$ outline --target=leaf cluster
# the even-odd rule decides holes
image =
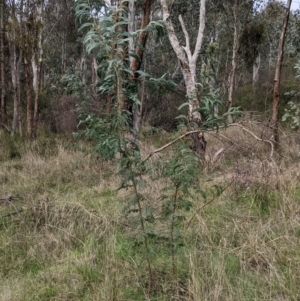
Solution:
[[[240,38],[240,51],[247,67],[249,68],[252,67],[255,60],[259,54],[259,49],[260,45],[262,45],[264,41],[266,36],[265,31],[266,31],[265,26],[263,23],[254,23],[249,25],[244,28]]]
[[[217,90],[207,94],[202,97],[201,102],[201,106],[194,112],[199,112],[201,116],[201,123],[200,127],[203,131],[210,130],[214,130],[218,131],[221,125],[227,127],[228,119],[228,114],[234,118],[238,117],[242,114],[239,107],[232,107],[226,112],[221,115],[217,113],[224,105],[222,100],[221,100]],[[180,115],[175,118],[182,120],[187,123],[189,123],[189,120],[187,116],[183,114]],[[185,102],[177,109],[180,110],[189,105],[189,102]],[[197,128],[197,124],[192,124],[193,128]]]

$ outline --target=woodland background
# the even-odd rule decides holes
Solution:
[[[38,128],[54,132],[70,134],[75,131],[79,120],[78,106],[83,107],[81,99],[71,93],[76,89],[83,89],[89,99],[85,114],[100,111],[109,111],[111,104],[108,95],[98,93],[99,80],[97,76],[99,61],[97,51],[88,54],[83,44],[86,29],[78,30],[82,24],[76,19],[74,1],[22,1],[1,1],[1,124],[3,129],[34,137]],[[272,1],[268,4],[263,1],[238,1],[235,7],[233,1],[207,1],[205,33],[197,68],[199,82],[202,94],[215,90],[223,101],[223,107],[226,107],[231,80],[234,35],[236,34],[239,46],[235,49],[237,63],[233,91],[233,105],[241,107],[243,111],[261,113],[267,117],[271,108],[274,75],[285,4],[280,2]],[[177,84],[176,89],[158,88],[148,81],[140,82],[140,92],[143,96],[142,120],[143,124],[168,130],[176,129],[177,108],[184,102],[186,94],[185,85],[179,64],[166,34],[158,38],[155,32],[149,32],[146,46],[144,50],[142,70],[157,79],[163,75]],[[298,101],[299,83],[296,77],[299,49],[299,11],[293,10],[290,17],[285,44],[280,107],[282,116],[289,101]],[[183,37],[178,19],[180,13],[187,22],[187,27],[191,37],[196,37],[199,23],[199,6],[196,1],[173,1],[171,9],[176,31]],[[135,1],[134,27],[138,28],[141,21],[143,1]],[[153,2],[151,8],[151,20],[157,21],[162,19],[159,3]],[[95,13],[103,14],[102,1],[91,1]],[[235,9],[236,20],[232,17]]]
[[[258,300],[299,300],[300,262],[300,12],[296,1],[224,0],[138,0],[132,1],[98,0],[0,0],[0,283],[0,301],[67,300],[135,301],[146,300],[225,301]]]

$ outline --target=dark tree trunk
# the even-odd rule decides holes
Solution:
[[[284,46],[286,33],[289,17],[291,4],[292,0],[288,0],[287,2],[285,15],[284,17],[282,29],[279,42],[277,59],[275,73],[273,89],[273,93],[272,114],[270,124],[271,127],[273,131],[274,141],[276,142],[276,146],[280,145],[279,144],[279,114],[280,92],[280,88],[281,72],[284,53]]]

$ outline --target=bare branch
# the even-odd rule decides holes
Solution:
[[[258,137],[252,132],[240,124],[238,123],[234,123],[229,125],[230,126],[237,126],[241,128],[248,133],[253,136],[256,140],[264,142],[270,144],[271,149],[270,154],[270,159],[273,155],[274,151],[274,143],[270,140],[268,140],[262,139]]]
[[[170,142],[159,148],[151,152],[143,161],[144,162],[145,162],[153,156],[153,155],[162,151],[174,144],[185,137],[197,133],[202,133],[203,131],[203,129],[198,129],[200,130],[189,131]],[[270,140],[268,140],[262,139],[258,137],[252,132],[248,129],[246,128],[242,125],[238,123],[233,123],[226,126],[222,126],[218,128],[220,129],[235,126],[237,126],[241,128],[248,133],[253,136],[256,140],[264,142],[270,144],[271,149],[270,154],[270,159],[273,155],[274,151],[274,143]],[[215,130],[207,130],[209,131],[204,131],[208,133]],[[217,156],[225,150],[221,149],[219,154]]]
[[[181,46],[179,41],[176,35],[174,27],[172,22],[170,18],[170,13],[168,7],[167,0],[161,0],[161,4],[163,15],[163,21],[165,22],[169,37],[170,42],[175,52],[177,57],[180,61],[186,65],[188,65],[188,61],[186,57],[185,52]]]
[[[143,161],[144,162],[148,160],[150,158],[156,153],[160,152],[174,144],[178,141],[182,139],[187,136],[191,135],[195,133],[199,133],[204,131],[202,130],[193,130],[195,131],[191,131],[187,132],[174,140],[155,150],[150,153]]]
[[[188,59],[190,62],[192,58],[190,46],[190,40],[189,35],[185,26],[185,24],[181,15],[180,13],[179,18],[179,19],[182,29],[183,33],[184,33],[186,44],[186,46],[182,48],[185,50],[185,51],[188,57]]]
[[[4,127],[7,131],[7,132],[11,132],[11,131],[5,124],[1,123],[0,124],[0,125]]]
[[[194,53],[193,52],[192,60],[194,64],[196,64],[198,56],[202,46],[203,37],[204,35],[205,23],[206,5],[206,0],[201,0],[200,8],[199,21],[199,26],[197,40]]]

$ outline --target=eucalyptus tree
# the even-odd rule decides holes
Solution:
[[[286,6],[286,10],[284,15],[282,28],[278,47],[277,61],[276,64],[274,82],[273,89],[273,93],[272,114],[270,124],[273,130],[274,140],[275,141],[277,146],[278,146],[279,140],[279,112],[280,92],[280,88],[281,72],[284,53],[284,46],[287,27],[290,13],[290,11],[292,0],[287,0]]]
[[[242,46],[244,46],[244,51],[249,45],[251,50],[255,44],[248,45],[244,45],[249,43],[249,36],[255,36],[255,32],[261,29],[260,22],[257,26],[253,21],[256,17],[263,3],[261,0],[227,0],[223,1],[218,1],[214,3],[220,12],[222,17],[222,23],[228,28],[232,35],[231,42],[231,54],[229,71],[226,80],[228,84],[227,101],[227,111],[233,106],[233,94],[235,89],[237,72],[241,59],[240,55],[242,52]],[[253,77],[255,81],[257,77],[257,70],[259,67],[259,57],[258,53],[254,53],[250,54],[255,56],[251,63],[253,67]],[[261,43],[261,40],[255,43]],[[247,59],[249,57],[245,56],[243,57]],[[219,30],[224,31],[221,27]]]
[[[68,68],[73,68],[76,64],[77,61],[82,54],[82,41],[78,32],[78,27],[75,21],[74,0],[65,0],[61,1],[53,0],[48,0],[45,9],[47,13],[45,14],[44,31],[47,33],[44,39],[45,65],[45,72],[54,75],[58,77],[65,74]]]
[[[10,68],[11,78],[13,93],[13,110],[12,133],[16,133],[17,129],[22,136],[22,121],[20,109],[21,95],[21,83],[20,83],[22,59],[22,51],[20,47],[18,47],[17,36],[20,31],[19,25],[20,27],[20,9],[23,5],[22,6],[23,0],[18,4],[15,0],[11,0],[8,5],[9,11],[9,18],[7,26],[7,32],[9,44]]]
[[[200,127],[202,121],[199,109],[200,104],[197,95],[197,63],[202,45],[204,36],[206,8],[206,0],[199,1],[199,23],[196,41],[192,41],[187,29],[186,25],[181,14],[178,17],[185,40],[185,46],[181,45],[181,44],[175,31],[174,25],[172,21],[169,4],[167,0],[160,0],[161,4],[163,16],[170,42],[177,57],[180,63],[181,69],[183,74],[186,87],[186,92],[188,99],[188,109],[190,122]],[[203,133],[200,132],[193,135],[194,145],[196,152],[200,155],[205,152],[206,142]],[[193,44],[196,46],[192,49]]]
[[[25,81],[26,101],[26,111],[27,133],[30,138],[36,138],[38,118],[38,110],[41,86],[41,81],[43,58],[43,39],[44,15],[45,11],[44,0],[40,1],[36,0],[23,0],[19,1],[10,1],[11,15],[8,23],[10,46],[12,83],[14,91],[14,110],[13,131],[16,130],[20,114],[18,108],[19,103],[18,96],[18,91],[20,82],[17,74],[20,70],[17,61],[17,47],[22,55],[24,66]]]
[[[115,104],[117,108],[117,115],[120,116],[126,114],[133,134],[137,136],[140,125],[140,101],[138,95],[140,77],[152,77],[141,70],[143,61],[143,57],[149,32],[157,30],[161,32],[164,26],[155,21],[150,24],[151,18],[151,7],[154,2],[153,0],[133,1],[116,1],[108,5],[107,1],[99,1],[89,2],[84,1],[76,1],[76,14],[80,21],[84,22],[82,29],[89,28],[84,39],[84,43],[88,53],[94,55],[97,59],[97,72],[99,79],[97,86],[99,94],[105,95],[108,99],[109,113]]]
[[[186,41],[186,45],[182,51],[177,36],[172,32],[173,24],[166,15],[168,11],[167,2],[162,3],[164,18],[171,43],[179,59],[187,88],[188,103],[183,104],[189,106],[188,117],[182,116],[184,120],[189,119],[191,125],[189,131],[151,153],[143,160],[137,139],[132,139],[131,133],[135,134],[138,130],[132,122],[132,114],[137,110],[140,103],[138,92],[139,78],[148,79],[157,89],[162,85],[171,85],[164,75],[156,79],[143,70],[142,60],[149,31],[163,33],[165,28],[162,22],[150,21],[150,10],[152,2],[147,0],[142,1],[143,5],[140,10],[142,17],[140,22],[134,22],[133,15],[139,14],[132,12],[139,6],[132,6],[138,2],[133,1],[130,6],[128,1],[120,1],[111,6],[103,2],[79,0],[76,3],[76,16],[82,23],[81,30],[87,30],[84,39],[84,44],[88,53],[92,53],[97,59],[99,81],[97,85],[99,94],[111,97],[112,110],[108,113],[102,111],[95,115],[91,114],[82,121],[86,126],[82,133],[85,138],[94,141],[96,152],[105,160],[115,158],[119,177],[121,181],[120,189],[124,188],[129,191],[125,208],[126,215],[130,215],[129,221],[136,229],[139,248],[142,246],[146,264],[145,269],[148,273],[147,295],[150,296],[154,286],[155,275],[152,264],[156,247],[156,237],[161,241],[166,240],[171,260],[166,260],[166,271],[168,271],[168,262],[171,263],[172,278],[175,282],[180,279],[176,263],[176,252],[182,242],[180,230],[184,216],[178,214],[184,210],[189,210],[192,204],[185,200],[190,191],[196,192],[199,184],[195,180],[199,172],[199,157],[190,148],[184,140],[190,136],[194,137],[199,147],[197,151],[202,154],[205,148],[205,142],[202,132],[207,129],[214,129],[226,123],[227,114],[216,118],[214,112],[214,104],[220,101],[209,96],[202,99],[201,105],[197,97],[197,62],[203,39],[205,20],[205,0],[201,0],[200,13],[200,27],[194,53],[192,54],[192,44],[182,16],[179,16],[180,21]],[[162,210],[157,211],[142,193],[149,176],[155,181],[160,181],[163,186],[160,199]],[[149,160],[154,154],[172,147],[172,152],[165,158]],[[158,229],[163,222],[166,226],[168,234],[160,235]],[[81,92],[82,99],[85,94]]]

